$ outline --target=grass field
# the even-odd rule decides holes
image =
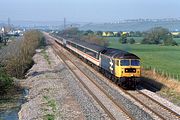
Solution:
[[[180,38],[174,38],[174,39],[180,46]]]
[[[2,43],[0,43],[0,47],[1,47],[5,44]]]
[[[164,73],[168,73],[175,77],[176,78],[178,74],[180,78],[180,46],[169,46],[151,45],[133,44],[121,44],[117,41],[119,40],[114,40],[111,37],[109,47],[111,47],[120,49],[134,53],[140,57],[141,59],[142,66],[147,67],[151,66],[151,68],[154,68],[159,71],[164,71]],[[114,38],[114,39],[118,39],[119,38]]]
[[[129,39],[133,38],[136,42],[137,43],[141,43],[141,42],[143,38],[144,37],[127,37],[127,39]],[[107,37],[108,40],[113,41],[118,41],[119,39],[119,37]],[[180,40],[180,39],[179,38],[179,40]]]

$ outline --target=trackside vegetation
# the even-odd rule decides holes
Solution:
[[[8,88],[12,86],[13,81],[11,77],[4,71],[2,66],[0,66],[0,86],[1,90],[0,91],[0,95],[4,94],[8,89]]]
[[[26,71],[31,67],[33,63],[32,58],[35,52],[35,49],[45,44],[45,38],[44,38],[42,33],[36,30],[32,30],[26,32],[21,40],[18,40],[14,41],[7,46],[2,48],[0,51],[0,82],[1,92],[4,93],[13,83],[13,81],[11,77],[22,78],[23,78]]]

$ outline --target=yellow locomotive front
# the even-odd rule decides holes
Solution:
[[[140,63],[139,59],[115,59],[115,75],[117,78],[128,77],[132,77],[136,78],[141,76],[141,72]]]
[[[116,59],[115,62],[115,75],[118,80],[117,83],[121,84],[123,86],[127,87],[131,87],[135,88],[140,81],[141,72],[140,61],[139,59]]]
[[[117,49],[112,48],[108,48],[104,50],[103,50],[100,55],[100,63],[101,71],[103,71],[103,75],[104,74],[107,76],[111,75],[111,79],[112,77],[114,81],[123,86],[131,87],[136,87],[137,83],[139,83],[140,78],[141,74],[140,62],[140,58],[137,56],[135,54],[124,51]]]

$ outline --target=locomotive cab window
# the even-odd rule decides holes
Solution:
[[[121,60],[120,63],[121,66],[129,66],[130,65],[130,61],[128,60]]]
[[[140,66],[140,61],[138,60],[131,60],[131,65],[134,66]]]

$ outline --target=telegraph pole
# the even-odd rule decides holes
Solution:
[[[66,18],[64,18],[64,31],[66,28]]]
[[[8,16],[8,27],[7,32],[11,31],[11,20]]]
[[[9,17],[8,20],[8,26],[9,28],[11,23],[9,22],[11,22]]]

